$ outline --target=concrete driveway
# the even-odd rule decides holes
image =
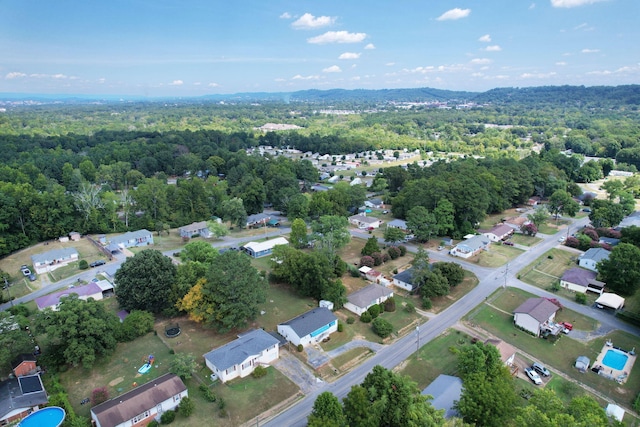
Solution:
[[[281,348],[280,350],[279,359],[275,361],[272,365],[297,385],[298,385],[303,393],[307,395],[324,385],[324,381],[316,377],[312,371],[301,361],[286,350]]]

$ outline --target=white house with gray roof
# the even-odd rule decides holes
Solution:
[[[337,318],[331,311],[324,307],[317,307],[299,316],[277,326],[277,332],[297,347],[300,343],[304,346],[322,341],[332,333],[337,331]]]
[[[32,255],[31,258],[34,269],[39,275],[67,265],[70,263],[79,259],[78,251],[74,248],[61,248],[52,250],[39,254]]]
[[[279,341],[273,336],[261,329],[256,329],[240,336],[235,340],[223,346],[204,354],[205,361],[206,365],[221,382],[225,382],[238,377],[242,378],[251,374],[257,366],[266,365],[278,359],[279,355]]]
[[[385,302],[389,298],[393,296],[393,291],[390,289],[378,284],[371,284],[347,296],[347,303],[345,303],[344,308],[358,315],[359,316],[370,308],[371,306]]]
[[[595,272],[597,272],[597,263],[603,260],[609,259],[610,251],[602,248],[589,248],[584,254],[579,257],[579,266]]]
[[[108,249],[112,252],[118,251],[125,248],[136,247],[141,247],[154,244],[153,236],[151,232],[145,229],[129,232],[109,238]]]
[[[490,239],[485,236],[481,235],[477,235],[472,237],[457,244],[450,252],[451,255],[463,258],[469,258],[479,253],[484,250],[487,250],[490,244]]]

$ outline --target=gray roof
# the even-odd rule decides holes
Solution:
[[[292,328],[295,333],[300,337],[304,337],[322,327],[338,319],[330,310],[324,307],[317,307],[301,315],[286,322],[281,323],[281,325],[287,325]]]
[[[608,237],[600,237],[599,239],[599,243],[603,243],[607,244],[611,246],[615,246],[619,244],[621,239],[614,238]]]
[[[179,228],[180,231],[191,232],[196,232],[207,228],[207,224],[204,220],[200,222],[195,222],[193,223]]]
[[[38,374],[23,377],[10,379],[0,382],[0,419],[4,418],[8,413],[16,409],[32,407],[38,405],[46,404],[48,401],[47,395]]]
[[[406,222],[406,221],[399,219],[395,219],[391,221],[390,220],[387,224],[387,227],[397,228],[402,229],[404,230],[408,228]]]
[[[358,307],[365,308],[369,307],[373,303],[379,298],[383,297],[387,297],[393,294],[393,291],[381,285],[377,284],[371,284],[349,295],[347,298],[348,301]]]
[[[409,268],[393,276],[393,279],[412,285],[413,268]]]
[[[455,401],[460,399],[463,386],[462,380],[458,377],[441,374],[427,387],[422,391],[421,395],[429,395],[433,396],[432,405],[435,409],[445,409],[445,418],[453,417],[458,415],[457,411],[453,408]]]
[[[71,248],[63,248],[51,250],[40,254],[36,254],[31,256],[32,261],[34,264],[47,263],[54,261],[54,260],[67,258],[74,254],[78,254],[77,249],[69,247]]]
[[[152,233],[145,229],[129,232],[116,236],[110,238],[110,243],[113,244],[125,243],[138,238],[147,238]]]
[[[491,242],[485,236],[481,235],[477,235],[461,242],[456,246],[461,247],[467,247],[471,251],[475,251],[488,245]]]
[[[517,308],[513,312],[518,313],[528,314],[541,323],[548,321],[552,314],[553,314],[559,310],[559,306],[544,298],[529,298]]]
[[[204,358],[212,364],[219,370],[224,370],[241,363],[251,356],[258,355],[263,351],[275,345],[279,345],[279,340],[268,333],[261,329],[255,329],[241,336],[235,340],[224,345],[205,354]]]
[[[589,285],[594,285],[599,287],[603,287],[605,283],[596,281],[597,273],[592,271],[577,267],[566,270],[561,279],[562,280],[574,284],[586,287]]]
[[[606,259],[608,259],[610,255],[610,251],[602,248],[589,248],[579,259],[590,259],[596,262]]]
[[[263,213],[256,213],[258,214],[254,214],[247,217],[246,223],[250,225],[253,224],[259,223],[264,221],[265,222],[271,218],[269,214]]]
[[[382,205],[383,203],[383,201],[381,199],[377,198],[373,198],[368,200],[368,202],[375,205]]]

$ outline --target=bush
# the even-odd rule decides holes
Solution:
[[[9,308],[8,310],[11,314],[15,316],[17,315],[21,315],[25,317],[29,317],[31,313],[30,312],[29,308],[24,304],[19,304]]]
[[[396,309],[396,305],[395,300],[393,297],[389,297],[384,303],[384,310],[387,312],[394,312]]]
[[[91,396],[91,400],[92,406],[94,406],[104,402],[108,400],[109,398],[109,393],[107,388],[105,387],[100,387],[93,390]]]
[[[366,266],[370,268],[374,267],[374,259],[370,256],[363,256],[360,260],[360,262],[359,267]]]
[[[411,302],[407,302],[404,308],[405,311],[409,313],[415,313],[416,310],[414,304]]]
[[[343,332],[344,328],[344,324],[340,321],[338,321],[337,330],[337,332]]]
[[[400,256],[405,256],[407,251],[407,250],[406,246],[402,245],[399,245],[398,248],[400,251]]]
[[[355,278],[360,277],[360,271],[355,266],[349,265],[348,269],[351,276]]]
[[[387,253],[392,260],[394,260],[400,257],[400,251],[397,246],[392,246],[388,248]]]
[[[202,384],[199,387],[199,389],[202,393],[204,398],[209,402],[215,402],[217,399],[217,397],[206,385]]]
[[[160,425],[158,421],[154,420],[152,420],[148,425],[147,423],[147,427],[158,427]]]
[[[634,401],[633,402],[633,408],[636,412],[640,412],[640,392],[636,397]]]
[[[380,307],[376,304],[374,305],[372,305],[367,311],[371,316],[372,320],[373,319],[377,318],[380,313]]]
[[[423,308],[428,310],[432,308],[432,302],[430,298],[428,297],[423,297],[422,302],[422,306]]]
[[[298,352],[302,352],[304,349],[303,345],[302,344],[298,344],[297,349]]]
[[[256,367],[253,372],[252,375],[254,378],[261,378],[267,375],[267,368],[264,367],[259,365],[259,366]]]
[[[393,331],[393,327],[391,323],[384,319],[379,317],[374,320],[372,324],[373,330],[379,337],[385,338],[389,336]]]
[[[550,290],[550,291],[554,292],[558,292],[561,288],[560,284],[559,282],[555,282],[551,285]]]
[[[352,316],[348,316],[346,322],[348,322],[346,323],[350,325],[355,323],[355,318]]]
[[[171,411],[167,411],[162,414],[160,419],[162,424],[169,424],[173,422],[175,420],[176,414],[175,412],[170,410]]]
[[[89,267],[88,263],[85,259],[79,261],[79,269],[84,270],[88,269]]]
[[[385,263],[389,261],[391,259],[388,253],[384,253],[383,255],[382,253],[382,257],[383,263]]]
[[[373,258],[374,262],[374,266],[378,266],[382,264],[383,262],[383,255],[379,252],[375,252],[371,254],[371,258]]]
[[[224,411],[226,407],[226,401],[222,398],[221,397],[218,401],[218,408],[220,411]]]
[[[587,296],[585,294],[581,293],[577,293],[575,296],[575,301],[580,304],[586,304],[587,300]]]
[[[184,417],[189,417],[193,412],[195,408],[195,405],[193,401],[188,397],[183,397],[178,407],[178,410],[180,414]]]
[[[550,260],[554,259],[554,256],[553,255],[548,255],[548,259],[552,259]]]
[[[372,321],[372,317],[370,313],[367,311],[363,313],[362,313],[360,317],[360,321],[364,323],[369,323]]]

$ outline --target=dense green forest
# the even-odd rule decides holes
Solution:
[[[142,228],[160,230],[210,218],[213,214],[230,220],[261,211],[265,202],[293,217],[314,218],[323,215],[346,215],[363,203],[366,191],[363,186],[350,186],[345,182],[326,193],[309,193],[310,184],[318,180],[318,171],[308,158],[295,159],[247,154],[246,149],[264,144],[335,156],[333,162],[349,152],[363,158],[379,155],[384,150],[420,150],[424,160],[436,161],[432,166],[380,167],[371,188],[391,202],[396,217],[405,218],[416,205],[449,220],[441,230],[458,236],[472,229],[486,215],[523,202],[532,195],[549,197],[558,190],[576,196],[580,189],[573,183],[600,179],[614,167],[634,171],[640,166],[640,122],[637,111],[639,85],[613,88],[566,87],[529,89],[502,89],[474,95],[484,103],[452,109],[425,103],[410,106],[387,102],[392,91],[377,99],[364,91],[355,91],[350,98],[341,90],[336,100],[324,92],[325,103],[300,102],[222,103],[203,100],[85,104],[14,105],[0,114],[0,256],[42,240],[55,239],[72,231],[100,233]],[[423,102],[446,98],[444,91],[413,91],[413,98],[404,92],[401,101]],[[256,128],[267,123],[285,123],[300,126],[295,130],[264,133]],[[329,100],[354,111],[350,114],[326,114],[322,112]],[[635,198],[638,194],[632,180],[625,190]],[[175,186],[166,182],[170,176],[178,177]],[[585,156],[599,156],[599,160],[585,161]],[[449,162],[453,153],[462,159]]]

